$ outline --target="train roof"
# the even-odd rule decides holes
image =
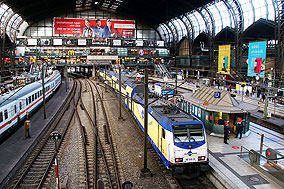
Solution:
[[[123,73],[121,78],[123,83],[124,83],[134,89],[137,85],[138,84],[134,82],[136,81],[132,78],[130,77],[127,77],[123,76]],[[118,79],[119,79],[119,74],[113,71],[107,70],[106,72],[111,75],[114,76]],[[100,69],[103,71],[104,71],[104,69]]]
[[[149,103],[151,103],[153,104],[150,105],[150,106],[152,110],[153,110],[160,115],[159,116],[165,117],[171,120],[172,124],[173,124],[176,122],[185,122],[200,121],[193,117],[193,116],[182,111],[177,108],[176,105],[168,101],[169,100],[160,99],[157,101],[156,102],[152,103],[156,98],[149,98]]]
[[[34,82],[25,86],[21,88],[18,88],[10,92],[0,96],[0,107],[4,106],[10,103],[10,102],[20,98],[41,87],[42,87],[42,80],[40,80],[35,82]],[[55,80],[59,73],[60,72],[56,70],[56,72],[55,70],[51,76],[46,78],[45,80],[45,84],[51,81]]]

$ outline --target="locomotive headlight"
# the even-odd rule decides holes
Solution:
[[[183,158],[175,158],[175,162],[183,162]]]
[[[198,160],[200,161],[201,160],[205,160],[206,157],[204,156],[198,156]]]

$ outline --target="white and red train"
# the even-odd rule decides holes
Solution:
[[[38,107],[43,103],[42,80],[40,80],[33,83],[27,85],[12,92],[4,94],[5,95],[0,96],[0,137],[13,128],[18,125],[19,122],[26,118],[27,112],[31,113]],[[53,71],[52,75],[45,78],[45,99],[49,98],[60,85],[61,83],[61,75],[59,71]]]

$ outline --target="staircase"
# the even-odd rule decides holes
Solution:
[[[172,78],[172,76],[164,64],[156,63],[155,62],[154,66],[160,76],[165,76],[169,78]]]

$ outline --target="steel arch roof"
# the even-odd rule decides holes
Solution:
[[[139,19],[150,25],[157,26],[161,23],[165,21],[187,12],[195,9],[208,3],[214,0],[174,0],[176,1],[168,0],[110,0],[72,0],[74,1],[66,0],[7,0],[3,1],[14,9],[18,14],[22,15],[25,20],[29,22],[33,22],[38,21],[47,17],[60,16],[61,11],[77,11],[88,10],[97,8],[116,13],[125,15],[129,17],[133,17],[135,19]]]

